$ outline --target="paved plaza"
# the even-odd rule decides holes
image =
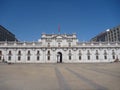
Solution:
[[[7,65],[9,64],[4,64],[0,63],[0,90],[120,90],[120,63],[104,63],[86,64],[13,64]]]

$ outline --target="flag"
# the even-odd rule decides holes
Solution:
[[[60,32],[60,24],[58,24],[58,32]]]

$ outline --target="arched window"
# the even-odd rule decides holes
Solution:
[[[50,51],[48,49],[48,53],[46,54],[48,54],[47,59],[50,60]]]
[[[10,55],[12,55],[12,52],[10,51],[7,53]]]
[[[104,51],[104,58],[106,61],[107,57],[107,53],[105,49]]]
[[[21,51],[18,51],[18,55],[21,55]]]
[[[48,55],[50,55],[50,51],[48,51]]]
[[[115,52],[116,51],[112,50],[112,58],[115,59]]]
[[[79,51],[79,55],[78,53],[79,57],[79,60],[83,59],[82,58],[82,54],[80,49]]]
[[[100,59],[99,58],[99,54],[97,49],[95,54],[96,56],[96,60]]]
[[[72,58],[71,54],[72,55],[71,50],[69,50],[69,51],[69,55],[68,53],[69,56],[68,57],[70,61]]]
[[[37,55],[41,54],[40,53],[40,51],[37,51]]]
[[[28,52],[28,55],[30,55],[30,49]]]
[[[87,50],[87,59],[90,60],[90,52],[91,51]]]

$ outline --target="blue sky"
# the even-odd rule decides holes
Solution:
[[[58,35],[58,26],[60,23],[60,32],[61,34],[68,33],[66,34],[76,33],[80,41],[87,41],[96,35],[105,30],[109,28],[112,28],[116,26],[120,25],[120,0],[0,0],[0,25],[4,26],[6,28],[16,35],[17,38],[22,41],[37,41],[40,37],[42,32],[43,33],[49,33],[47,34],[53,33],[57,33]]]

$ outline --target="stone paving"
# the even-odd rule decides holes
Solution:
[[[85,64],[13,64],[7,65],[9,64],[4,64],[0,63],[0,90],[120,90],[120,63],[103,63]]]

